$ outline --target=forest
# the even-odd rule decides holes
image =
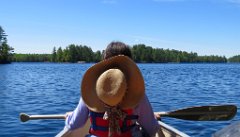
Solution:
[[[144,44],[139,44],[131,46],[130,47],[132,52],[133,58],[134,61],[138,63],[221,63],[234,62],[238,61],[239,63],[239,60],[234,59],[230,58],[228,59],[224,56],[210,55],[212,56],[198,56],[198,54],[193,52],[188,53],[190,52],[176,50],[172,49],[152,48],[151,46],[147,46]],[[102,59],[102,55],[103,51],[95,51],[97,52],[92,51],[91,47],[89,47],[85,45],[79,45],[71,44],[64,49],[62,49],[61,47],[57,47],[59,48],[53,47],[53,49],[52,54],[13,54],[12,62],[69,62],[74,63],[81,62],[79,63],[88,62],[98,62]],[[238,58],[240,58],[239,55]]]

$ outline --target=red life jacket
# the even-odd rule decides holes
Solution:
[[[101,137],[108,137],[109,122],[108,120],[104,120],[103,117],[104,113],[99,113],[91,111],[90,112],[90,116],[91,126],[89,132],[90,134],[95,135]],[[133,110],[131,109],[127,109],[129,110],[122,110],[127,114],[126,118],[122,121],[123,120],[119,120],[119,124],[121,129],[121,133],[119,136],[117,133],[113,133],[112,137],[130,137],[132,136],[131,129],[133,127],[136,125],[136,121],[138,118],[138,116],[137,115],[133,115]]]

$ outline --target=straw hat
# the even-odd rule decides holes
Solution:
[[[119,105],[120,108],[125,109],[134,108],[139,102],[143,97],[145,93],[144,81],[140,71],[136,64],[130,58],[126,56],[120,55],[121,56],[116,56],[106,60],[104,60],[94,65],[87,70],[83,77],[81,86],[81,90],[82,98],[85,103],[89,109],[95,112],[103,112],[106,110],[104,104],[111,106]]]

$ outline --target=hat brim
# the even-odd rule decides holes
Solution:
[[[120,69],[124,74],[126,79],[127,85],[127,90],[125,95],[121,103],[120,102],[120,107],[123,109],[127,109],[136,107],[136,106],[143,97],[145,93],[145,91],[144,80],[140,71],[138,67],[133,60],[126,56],[120,55],[121,56],[116,56],[106,60],[104,60],[94,65],[87,70],[83,77],[81,85],[81,92],[82,98],[85,103],[89,109],[95,112],[104,112],[105,110],[104,105],[101,100],[100,101],[96,93],[96,82],[99,76],[104,72],[109,69],[114,68]]]

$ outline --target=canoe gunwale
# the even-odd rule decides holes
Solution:
[[[168,137],[190,137],[190,136],[186,134],[171,126],[161,121],[158,121],[158,122],[161,127],[163,131],[163,132],[167,132],[172,131],[168,134],[171,134],[170,136]],[[172,134],[170,133],[174,133]],[[177,136],[176,134],[177,132]]]

